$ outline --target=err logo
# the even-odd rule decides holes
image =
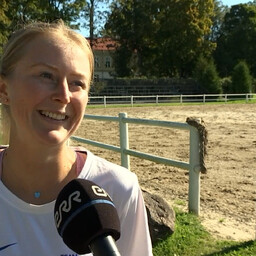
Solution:
[[[69,195],[69,196],[67,200],[63,200],[59,206],[58,210],[56,211],[54,216],[55,220],[55,222],[58,229],[62,221],[62,214],[63,212],[68,213],[71,209],[72,205],[72,201],[78,202],[79,203],[81,202],[80,191],[76,191]]]
[[[95,195],[100,196],[107,197],[108,195],[106,191],[102,188],[101,188],[96,185],[92,185],[92,187],[91,187]]]

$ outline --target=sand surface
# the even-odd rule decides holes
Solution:
[[[204,226],[215,236],[225,239],[242,240],[255,239],[256,173],[256,104],[221,104],[219,105],[188,105],[157,107],[117,108],[96,109],[88,108],[86,114],[116,116],[121,112],[126,112],[129,117],[163,120],[185,123],[187,117],[195,117],[204,119],[208,133],[207,155],[205,161],[207,169],[207,174],[201,174],[201,210],[200,217]],[[171,204],[187,210],[188,198],[188,171],[170,166],[154,163],[149,161],[131,157],[131,170],[137,174],[141,186],[163,197]],[[183,130],[129,124],[130,148],[140,151],[177,160],[188,162],[189,158],[189,131]],[[89,139],[95,140],[109,144],[119,146],[119,128],[117,123],[88,120],[84,120],[76,135]],[[120,164],[120,157],[118,153],[94,147],[89,145],[84,146],[96,154],[116,163]]]

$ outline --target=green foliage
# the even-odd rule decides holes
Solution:
[[[247,93],[251,92],[252,88],[252,77],[251,77],[249,69],[245,61],[241,61],[234,67],[232,75],[232,92],[235,93]]]
[[[7,1],[1,1],[0,16],[0,48],[7,40],[8,35],[14,30],[26,23],[33,21],[38,21],[51,22],[61,18],[65,23],[75,29],[79,29],[79,23],[77,23],[78,18],[79,20],[80,14],[84,8],[85,4],[84,0],[44,0],[11,0]]]
[[[186,77],[191,75],[191,70],[200,54],[204,56],[210,56],[211,53],[215,46],[214,44],[207,39],[210,32],[210,28],[212,24],[211,18],[213,14],[213,1],[209,0],[205,1],[187,0],[185,1],[166,1],[167,3],[162,6],[163,14],[161,17],[161,25],[158,32],[157,39],[158,39],[159,51],[164,50],[160,60],[162,73],[165,75],[169,75],[173,76],[177,74],[182,77]],[[166,4],[170,8],[166,9]],[[172,26],[169,24],[176,24]],[[164,38],[162,38],[164,34]]]
[[[228,94],[232,93],[232,78],[230,77],[225,77],[220,80],[221,86],[223,93]]]
[[[217,47],[216,51],[214,55],[221,76],[230,76],[234,67],[239,60],[245,60],[250,67],[253,76],[256,76],[256,61],[255,63],[256,55],[256,2],[249,4],[240,4],[232,6],[229,12],[226,13],[225,18],[220,30],[220,35],[217,41]]]
[[[131,57],[131,51],[129,51],[125,45],[120,45],[120,47],[118,47],[114,56],[115,70],[119,77],[126,77],[131,75],[132,70],[130,69],[128,64],[129,64]]]
[[[108,0],[88,0],[90,1],[86,1],[86,5],[84,9],[84,15],[85,21],[83,25],[84,28],[89,28],[90,40],[92,41],[95,36],[96,38],[102,28],[102,22],[103,24],[106,17],[107,11],[102,9],[102,4],[106,4],[110,1]]]
[[[206,242],[210,242],[211,237],[206,231],[200,223],[198,218],[195,215],[191,214],[184,213],[176,209],[176,214],[175,229],[174,233],[168,239],[163,241],[159,241],[156,245],[154,245],[153,253],[155,256],[166,255],[164,256],[183,255],[197,255],[194,253],[199,252],[198,248],[200,247],[204,248]]]
[[[63,0],[59,1],[55,0],[51,1],[51,0],[18,0],[14,1],[8,1],[9,10],[7,14],[12,19],[14,28],[18,23],[25,23],[32,20],[51,22],[57,19],[63,19],[67,24],[77,28],[78,24],[76,22],[79,17],[80,12],[81,12],[85,5],[85,2],[82,0],[73,0],[71,1],[67,0]]]
[[[224,18],[226,14],[228,11],[228,7],[222,4],[222,2],[218,0],[214,0],[214,14],[212,17],[212,24],[211,31],[209,39],[214,42],[216,42],[218,37],[220,36],[220,29],[224,20]]]
[[[209,256],[251,256],[256,255],[256,241],[237,242],[233,241],[219,241],[214,239],[205,229],[201,224],[199,218],[195,215],[182,212],[180,210],[176,210],[176,214],[175,231],[171,236],[164,240],[159,241],[158,243],[153,246],[153,256],[196,256],[200,255]]]
[[[222,93],[221,82],[217,72],[216,67],[213,61],[214,60],[209,60],[203,57],[200,57],[197,62],[196,65],[194,72],[194,76],[196,80],[199,84],[205,93],[212,93],[217,94]]]
[[[131,59],[127,64],[127,70],[130,69],[126,76],[163,76],[178,76],[185,77],[191,75],[191,69],[197,58],[200,52],[205,56],[209,56],[214,48],[214,44],[207,39],[212,23],[211,18],[213,14],[213,0],[185,0],[181,1],[171,0],[150,0],[146,1],[128,0],[117,0],[112,2],[111,11],[106,24],[106,33],[117,40],[120,47],[127,49],[131,53],[127,54]]]
[[[154,51],[155,44],[154,40],[155,22],[154,14],[155,10],[153,4],[155,0],[146,1],[126,0],[118,0],[112,2],[110,16],[109,14],[105,28],[105,33],[109,36],[117,40],[119,48],[116,53],[115,57],[117,69],[117,74],[122,77],[127,76],[137,76],[143,75],[148,72],[148,56],[154,57],[153,51]],[[119,70],[119,60],[120,64],[122,68]],[[153,66],[151,62],[149,66]]]
[[[2,46],[6,43],[8,34],[7,27],[10,25],[11,21],[7,16],[6,13],[8,10],[8,6],[7,1],[3,0],[2,0],[0,8],[0,54],[2,51]]]
[[[255,93],[256,91],[256,78],[252,77],[252,92]]]

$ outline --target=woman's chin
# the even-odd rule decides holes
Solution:
[[[52,131],[45,134],[40,134],[39,138],[41,142],[41,143],[46,144],[50,146],[51,145],[59,145],[65,143],[68,139],[69,137],[67,133],[65,132],[56,131]]]

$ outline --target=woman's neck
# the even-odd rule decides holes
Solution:
[[[10,146],[10,147],[6,149],[3,160],[2,181],[11,192],[21,199],[29,203],[36,204],[43,204],[54,200],[57,196],[60,190],[70,181],[76,177],[76,153],[70,148],[66,146],[59,148],[43,150],[42,148],[39,150],[31,149],[27,147],[22,148]]]

